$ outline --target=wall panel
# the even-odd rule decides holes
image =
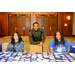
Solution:
[[[31,30],[33,26],[32,27],[33,22],[37,21],[36,20],[35,15],[38,14],[57,14],[58,16],[58,30],[62,31],[65,37],[66,36],[72,36],[72,31],[73,17],[73,12],[0,12],[0,33],[5,34],[5,36],[8,36],[8,14],[31,14]],[[71,19],[69,25],[69,29],[70,27],[69,31],[67,28],[64,27],[64,23],[68,23],[67,19],[66,18],[69,13],[71,17]],[[67,30],[67,31],[66,33],[66,28]],[[3,27],[1,27],[1,26],[2,26]],[[2,31],[1,29],[2,28]],[[69,34],[68,35],[68,33],[69,33]]]

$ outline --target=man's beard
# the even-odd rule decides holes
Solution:
[[[36,33],[38,30],[35,30]]]
[[[38,29],[36,30],[34,28],[35,33],[36,32],[38,31]]]

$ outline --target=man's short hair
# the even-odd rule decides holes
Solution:
[[[34,24],[38,24],[39,26],[39,23],[38,22],[34,22],[33,25],[34,27]]]

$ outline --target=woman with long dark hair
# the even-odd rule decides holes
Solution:
[[[69,53],[70,51],[70,45],[68,41],[69,40],[64,39],[63,33],[60,31],[56,31],[54,35],[54,39],[51,40],[49,44],[49,49],[51,53],[55,53],[53,52],[58,53]]]
[[[11,40],[10,40],[6,50],[6,52],[23,52],[24,44],[24,42],[23,42],[21,37],[19,33],[18,32],[14,32],[11,38]]]

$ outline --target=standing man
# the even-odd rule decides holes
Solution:
[[[33,28],[30,32],[29,34],[29,38],[30,44],[42,46],[46,38],[45,31],[41,28],[39,28],[39,23],[35,22],[33,24]]]

